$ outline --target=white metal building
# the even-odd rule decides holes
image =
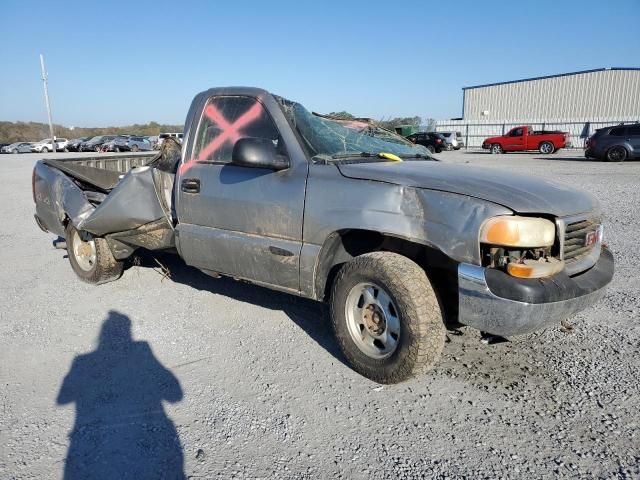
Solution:
[[[588,118],[593,120],[616,117],[640,116],[640,68],[606,68],[506,82],[468,87],[463,88],[463,119],[467,121],[480,120],[507,121],[526,118],[550,121],[570,120],[580,118]]]
[[[573,145],[581,148],[585,138],[596,128],[623,122],[640,121],[640,68],[604,68],[468,87],[463,88],[463,115],[461,120],[436,121],[436,131],[460,131],[469,146],[479,146],[485,137],[502,134],[513,126],[524,125],[570,132]]]

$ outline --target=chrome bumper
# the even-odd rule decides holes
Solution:
[[[561,321],[599,301],[605,294],[607,285],[613,277],[613,255],[604,247],[599,260],[593,268],[577,276],[569,277],[564,273],[548,279],[517,279],[513,277],[495,277],[496,271],[492,272],[492,281],[487,282],[487,268],[462,263],[458,267],[459,308],[458,322],[495,335],[508,336],[525,334],[557,324]],[[492,289],[505,291],[508,286],[507,282],[512,282],[513,288],[509,293],[513,298],[506,298],[495,293]],[[496,278],[501,282],[500,289],[496,289],[495,282]]]

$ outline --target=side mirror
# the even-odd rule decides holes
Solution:
[[[231,164],[244,167],[269,169],[278,171],[289,168],[289,160],[284,156],[277,153],[276,149],[271,140],[262,138],[246,137],[238,140],[235,144],[232,153],[232,159]]]

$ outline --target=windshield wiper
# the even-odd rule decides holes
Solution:
[[[378,157],[378,153],[364,152],[346,152],[348,153],[335,154],[331,155],[332,160],[333,159],[342,159],[358,157],[361,158],[365,158]]]
[[[429,155],[425,154],[415,153],[417,154],[404,154],[396,155],[402,158],[420,158],[428,160],[436,161],[440,161],[437,159]]]

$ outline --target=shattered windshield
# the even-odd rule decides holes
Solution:
[[[335,120],[312,114],[300,104],[282,98],[276,97],[289,121],[294,127],[302,138],[313,160],[329,161],[337,158],[356,157],[377,158],[380,153],[392,154],[404,158],[430,158],[428,150],[422,146],[413,144],[398,135],[367,122],[356,120]]]

